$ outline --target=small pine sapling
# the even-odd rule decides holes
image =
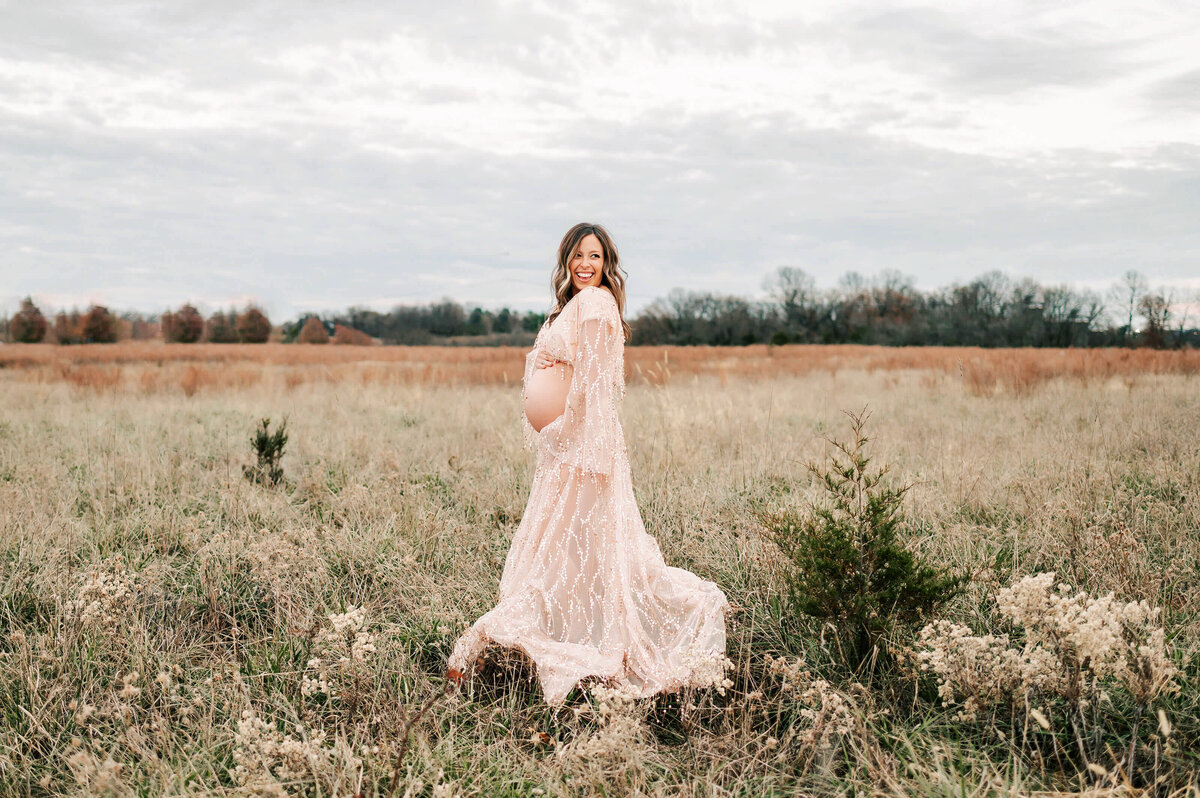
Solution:
[[[824,501],[815,502],[805,510],[759,511],[758,516],[769,538],[784,555],[785,591],[793,609],[833,625],[847,663],[857,669],[887,652],[879,643],[903,627],[911,627],[961,590],[963,578],[923,562],[903,546],[897,536],[908,524],[902,512],[902,498],[913,485],[892,487],[882,481],[890,467],[870,470],[866,447],[870,440],[864,431],[868,414],[848,412],[854,441],[848,445],[827,437],[832,449],[825,467],[811,463],[807,466],[824,490]]]
[[[280,462],[288,437],[286,433],[286,418],[274,432],[270,432],[270,418],[263,418],[250,439],[251,446],[256,456],[256,464],[243,467],[247,479],[257,484],[268,485],[276,485],[283,480],[284,476]]]

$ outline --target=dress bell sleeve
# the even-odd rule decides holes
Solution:
[[[624,335],[615,299],[604,289],[588,286],[577,298],[579,302],[577,313],[578,346],[562,422],[550,431],[546,444],[556,459],[587,475],[606,477],[613,473],[619,457],[625,456],[624,437],[617,414],[616,401],[624,392]]]
[[[522,384],[522,409],[520,413],[522,428],[524,448],[528,451],[536,451],[538,442],[538,433],[532,426],[526,414],[523,409],[526,396],[525,388],[529,383],[531,375],[535,367],[535,361],[537,354],[540,350],[540,346],[535,342],[534,348],[526,354],[524,373]],[[539,333],[537,341],[541,341],[541,334]]]

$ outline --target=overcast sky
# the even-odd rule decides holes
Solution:
[[[605,223],[622,251],[632,313],[676,287],[760,296],[763,277],[782,264],[801,267],[829,286],[847,271],[901,270],[927,289],[992,271],[1101,289],[1132,267],[1156,282],[1200,288],[1200,8],[1185,2],[829,2],[621,3],[409,2],[73,2],[0,0],[0,310],[12,311],[27,293],[48,309],[99,302],[118,310],[160,311],[190,301],[206,309],[256,300],[278,321],[301,313],[452,298],[469,305],[545,310],[556,245],[577,220]]]

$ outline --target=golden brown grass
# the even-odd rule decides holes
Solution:
[[[0,396],[0,794],[242,794],[267,785],[266,767],[294,794],[386,794],[406,717],[442,687],[442,667],[456,634],[492,605],[507,546],[527,498],[533,463],[520,444],[518,351],[329,347],[157,347],[4,348]],[[815,626],[780,614],[773,556],[753,525],[752,509],[800,503],[817,494],[803,465],[823,456],[823,434],[844,431],[843,409],[871,405],[875,457],[918,485],[907,496],[914,548],[973,574],[969,592],[947,612],[961,622],[998,630],[984,599],[1016,576],[1053,569],[1081,588],[1161,605],[1186,688],[1168,711],[1177,750],[1161,765],[1163,794],[1186,785],[1195,757],[1200,629],[1200,457],[1194,437],[1200,402],[1195,353],[894,350],[859,347],[628,350],[630,386],[622,411],[639,505],[668,562],[717,581],[730,597],[729,648],[735,686],[727,694],[665,699],[646,715],[616,704],[597,718],[580,694],[561,712],[547,709],[520,658],[498,658],[481,678],[434,705],[413,729],[397,795],[733,795],[863,793],[906,795],[1080,793],[1096,784],[1010,746],[986,724],[967,726],[904,676],[868,695],[857,694]],[[290,440],[282,462],[289,484],[273,491],[241,477],[257,419],[287,415]],[[817,700],[831,702],[818,731],[766,657],[800,656],[831,685]],[[374,650],[340,671],[326,667],[361,639],[334,634],[351,607],[362,607]],[[324,702],[305,689],[325,671],[340,695]],[[1119,725],[1104,730],[1115,751],[1126,739]]]
[[[514,347],[415,347],[200,344],[189,345],[131,341],[118,344],[66,347],[47,345],[11,345],[0,349],[0,369],[14,369],[21,380],[40,382],[64,381],[101,390],[128,387],[144,392],[181,391],[189,397],[200,390],[220,390],[255,385],[267,377],[292,388],[308,382],[351,382],[361,384],[511,385],[521,380],[526,349]],[[897,348],[851,345],[794,345],[775,347],[759,345],[743,347],[626,347],[627,382],[660,385],[676,377],[716,376],[723,384],[731,378],[763,379],[854,370],[872,372],[921,371],[956,378],[975,396],[999,391],[1020,394],[1055,378],[1068,378],[1085,384],[1119,378],[1130,387],[1143,375],[1167,374],[1190,375],[1200,374],[1200,350],[1160,351],[1145,349],[983,349],[971,347],[929,347]]]

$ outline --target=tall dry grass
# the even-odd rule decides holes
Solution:
[[[505,353],[438,350],[419,359],[371,362],[292,346],[312,362],[46,358],[0,374],[0,794],[270,794],[385,794],[408,714],[440,689],[445,657],[458,632],[492,606],[507,547],[528,496],[533,461],[521,447],[518,386],[496,378],[512,367]],[[563,711],[548,710],[520,657],[496,658],[480,678],[435,704],[412,730],[398,794],[450,795],[1019,794],[1115,789],[1110,783],[1012,743],[1002,724],[958,721],[927,680],[912,673],[862,689],[817,626],[783,613],[774,556],[751,521],[757,508],[802,505],[817,494],[804,465],[824,455],[822,435],[843,430],[842,409],[871,405],[874,456],[917,484],[907,496],[911,547],[973,576],[968,592],[946,616],[981,631],[1005,631],[990,597],[1020,576],[1053,569],[1081,589],[1159,605],[1185,689],[1163,705],[1172,726],[1158,769],[1162,794],[1184,789],[1196,764],[1200,684],[1200,460],[1194,426],[1200,410],[1193,359],[1162,353],[1045,353],[790,347],[760,352],[754,370],[728,350],[629,350],[633,377],[622,411],[639,505],[668,562],[716,581],[729,597],[730,690],[637,706],[612,693],[577,694]],[[260,417],[288,417],[287,485],[272,491],[244,480],[249,435]],[[993,384],[972,385],[967,363],[1049,375],[1019,386],[1001,370]],[[1131,733],[1114,710],[1100,742],[1120,749]]]
[[[312,382],[349,382],[359,384],[513,385],[521,380],[526,349],[514,347],[412,347],[201,344],[189,345],[126,341],[116,345],[64,347],[16,344],[0,349],[0,369],[12,369],[18,380],[42,383],[60,381],[98,390],[181,391],[189,397],[198,391],[247,387],[267,378],[293,388]],[[1170,374],[1188,376],[1200,375],[1200,350],[1163,351],[1144,349],[984,349],[969,347],[900,347],[791,345],[779,347],[758,345],[743,347],[627,347],[625,351],[627,383],[660,385],[674,378],[714,376],[724,384],[730,379],[762,379],[856,370],[871,372],[923,372],[935,380],[941,377],[958,380],[973,395],[1021,394],[1054,379],[1070,379],[1085,385],[1119,379],[1129,388],[1144,375]]]

